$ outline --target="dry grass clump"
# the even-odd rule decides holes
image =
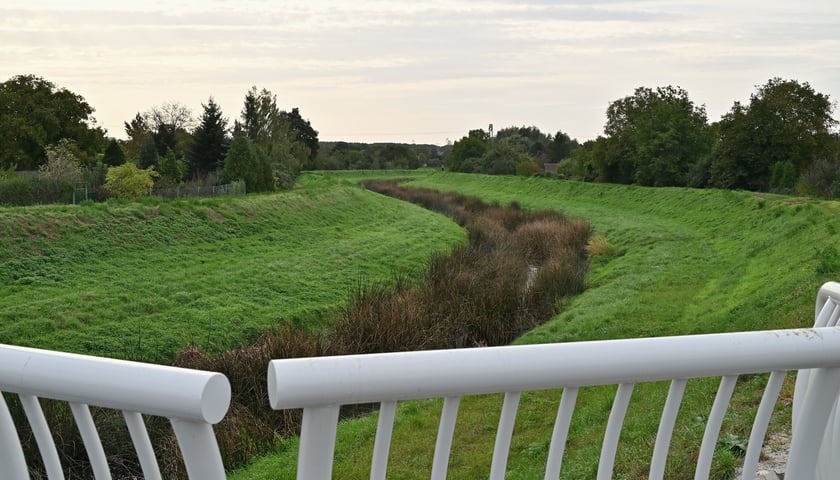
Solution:
[[[618,252],[617,248],[613,245],[610,242],[603,234],[598,234],[593,236],[586,245],[585,250],[590,258],[603,257],[607,258],[616,256]]]

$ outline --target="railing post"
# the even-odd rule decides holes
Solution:
[[[828,420],[837,402],[838,394],[840,390],[840,367],[816,369],[812,370],[801,405],[801,414],[794,418],[791,446],[786,472],[786,477],[793,479],[826,479],[830,477],[817,477],[818,460],[823,449],[829,449],[834,446],[824,444]],[[828,450],[824,450],[823,455],[827,454],[832,455]]]

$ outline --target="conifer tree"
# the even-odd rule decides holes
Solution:
[[[221,109],[211,96],[207,104],[202,104],[204,110],[201,117],[200,123],[193,133],[193,143],[188,155],[190,171],[193,176],[200,176],[223,168],[225,156],[228,148],[227,125],[227,119],[223,118]]]
[[[122,148],[116,140],[112,139],[108,145],[103,155],[102,160],[103,163],[108,166],[119,166],[126,162],[126,156]]]

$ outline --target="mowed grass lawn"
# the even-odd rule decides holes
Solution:
[[[478,196],[487,201],[516,202],[529,209],[555,209],[590,220],[596,233],[607,237],[619,253],[612,257],[594,259],[588,278],[588,290],[565,303],[563,313],[518,339],[516,344],[558,342],[811,326],[815,295],[822,282],[840,278],[840,254],[837,247],[840,205],[836,202],[745,192],[589,184],[542,179],[436,173],[417,174],[411,185]],[[507,479],[542,478],[553,423],[561,392],[533,392],[523,397],[515,429]],[[390,455],[389,474],[394,478],[428,478],[441,402],[432,400],[401,404]],[[471,479],[487,477],[501,397],[469,398],[462,404],[448,478]],[[637,385],[622,435],[614,478],[631,479],[645,478],[667,384]],[[595,477],[603,432],[615,388],[584,389],[579,398],[561,479],[587,479]],[[705,423],[718,382],[712,379],[690,381],[675,431],[667,478],[691,478]],[[739,460],[739,443],[746,439],[766,378],[760,375],[740,378],[732,406],[724,420],[713,478],[727,478]],[[344,422],[339,430],[335,478],[366,478],[376,421],[374,417]],[[295,440],[278,443],[278,452],[231,476],[235,479],[294,478]],[[789,427],[791,380],[789,376],[771,430],[784,430]]]
[[[447,219],[417,207],[365,191],[351,182],[314,175],[302,178],[297,189],[274,194],[170,201],[148,198],[139,203],[111,202],[91,205],[0,208],[0,343],[166,363],[183,347],[192,343],[211,353],[241,345],[265,329],[285,321],[318,326],[363,283],[390,281],[395,274],[417,275],[433,252],[447,249],[466,238],[463,230]]]

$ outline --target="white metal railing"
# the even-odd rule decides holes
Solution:
[[[746,454],[743,478],[753,478],[769,421],[787,371],[808,369],[808,386],[798,386],[797,411],[802,412],[795,419],[786,477],[798,480],[833,477],[816,477],[817,459],[825,430],[840,390],[840,328],[821,326],[814,328],[553,344],[274,360],[268,366],[269,401],[273,409],[304,408],[297,475],[300,480],[330,479],[340,405],[380,402],[380,414],[371,467],[371,479],[385,478],[396,404],[404,399],[445,398],[433,460],[432,479],[445,478],[460,397],[468,395],[505,392],[489,478],[504,479],[509,448],[520,392],[564,388],[552,436],[544,478],[555,479],[559,476],[571,417],[580,387],[610,384],[619,385],[603,441],[597,479],[611,479],[619,436],[635,383],[668,380],[672,382],[662,414],[650,468],[650,479],[662,478],[676,416],[688,378],[723,377],[705,428],[694,479],[708,479],[713,453],[738,374],[771,373],[755,419]],[[827,324],[836,324],[840,311],[840,284],[828,284],[821,289],[817,317],[830,319]]]
[[[161,479],[161,473],[142,416],[149,415],[169,418],[178,441],[189,477],[199,479],[225,479],[225,473],[212,426],[221,420],[227,411],[231,397],[229,381],[223,374],[5,345],[0,345],[0,391],[17,394],[38,446],[49,479],[65,478],[50,430],[41,408],[39,398],[52,399],[68,402],[84,443],[96,479],[110,479],[111,475],[102,444],[87,405],[121,410],[146,479]],[[28,468],[13,420],[5,401],[0,394],[0,478],[29,479]]]
[[[813,415],[813,407],[806,402],[811,391],[816,388],[824,388],[826,372],[819,370],[803,370],[798,373],[794,394],[792,423],[795,429],[825,428],[824,435],[811,437],[811,443],[796,446],[803,450],[809,461],[815,463],[815,478],[827,480],[837,478],[840,471],[840,457],[836,453],[840,443],[840,414],[838,414],[840,397],[825,396],[822,400],[828,404],[819,406],[820,415]],[[815,328],[826,327],[837,327],[840,322],[840,283],[828,282],[822,286],[818,294],[815,309]],[[829,410],[827,416],[821,413]],[[796,457],[800,456],[800,452],[796,451]],[[830,379],[834,382],[840,382],[836,379]],[[796,478],[789,475],[787,478]]]

